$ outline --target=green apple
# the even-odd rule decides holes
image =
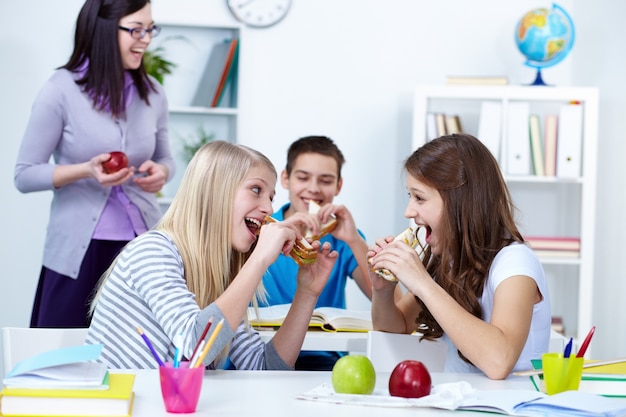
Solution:
[[[332,370],[332,384],[335,392],[349,394],[364,394],[368,395],[372,393],[375,387],[376,379],[376,373],[373,365],[369,358],[363,355],[347,355],[339,359],[335,364]]]

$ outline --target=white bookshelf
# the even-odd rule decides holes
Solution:
[[[592,327],[596,204],[598,122],[598,89],[589,87],[486,86],[461,86],[418,86],[415,91],[414,100],[412,150],[416,149],[427,140],[427,112],[437,112],[459,115],[464,132],[477,136],[481,105],[483,101],[500,102],[502,107],[499,163],[512,195],[514,203],[519,209],[517,219],[519,228],[523,235],[580,237],[581,249],[578,257],[540,257],[548,280],[552,304],[552,315],[563,317],[566,334],[579,342]],[[543,132],[544,115],[557,112],[561,105],[575,101],[583,106],[581,176],[568,178],[528,175],[507,175],[506,159],[507,145],[507,110],[512,102],[527,102],[530,106],[530,113],[540,114]]]
[[[241,26],[235,25],[206,24],[159,20],[158,24],[163,28],[160,36],[154,40],[150,48],[163,47],[165,58],[176,65],[171,74],[165,76],[163,85],[168,98],[169,110],[169,130],[171,149],[177,165],[177,171],[174,179],[164,186],[160,202],[163,209],[169,205],[181,181],[186,165],[183,155],[183,144],[196,134],[200,126],[207,134],[213,134],[215,140],[237,141],[237,135],[239,119],[238,102],[238,67],[235,73],[235,79],[227,85],[221,104],[217,107],[191,105],[204,75],[212,48],[225,39],[238,38],[241,51]],[[239,68],[240,59],[236,63]]]

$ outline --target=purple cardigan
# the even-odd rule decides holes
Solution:
[[[126,119],[114,119],[110,113],[95,111],[91,101],[75,82],[76,75],[62,69],[55,72],[39,93],[33,105],[31,114],[18,155],[14,176],[15,186],[23,193],[47,190],[52,190],[54,194],[51,206],[43,258],[43,265],[61,274],[76,278],[85,253],[112,188],[102,186],[93,178],[82,179],[57,189],[53,188],[52,177],[55,165],[83,163],[98,154],[122,149],[129,157],[130,165],[137,167],[143,162],[150,159],[168,167],[170,180],[176,171],[170,149],[167,125],[168,120],[167,99],[161,86],[155,81],[157,93],[151,92],[149,96],[150,105],[136,97],[127,109]],[[139,209],[148,228],[154,226],[161,216],[155,194],[144,192],[129,180],[122,186],[125,193]]]

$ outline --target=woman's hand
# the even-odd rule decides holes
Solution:
[[[153,193],[159,192],[165,184],[168,176],[168,170],[164,165],[158,164],[151,160],[147,160],[141,164],[137,170],[137,175],[133,178],[133,182],[139,186],[144,192]]]
[[[103,153],[93,157],[87,164],[90,176],[97,180],[103,187],[110,187],[122,184],[127,181],[133,176],[134,168],[130,167],[123,168],[116,172],[109,174],[105,173],[102,164],[111,158],[109,153]]]

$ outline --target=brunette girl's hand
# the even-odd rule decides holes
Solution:
[[[388,244],[394,240],[394,236],[388,236],[386,237],[377,239],[373,245],[369,249],[367,253],[367,258],[370,265],[370,279],[372,283],[372,287],[374,291],[379,291],[394,292],[397,282],[388,281],[376,273],[375,270],[377,269],[374,265],[374,257],[389,245]]]
[[[103,187],[110,187],[122,184],[127,181],[133,176],[134,168],[130,167],[123,168],[116,172],[109,174],[105,173],[102,164],[110,158],[110,153],[103,153],[93,157],[87,164],[90,176],[97,180]]]
[[[417,291],[420,279],[428,277],[427,273],[417,252],[412,248],[401,241],[391,241],[371,258],[371,263],[374,269],[386,269],[396,276],[406,289],[417,296]]]

